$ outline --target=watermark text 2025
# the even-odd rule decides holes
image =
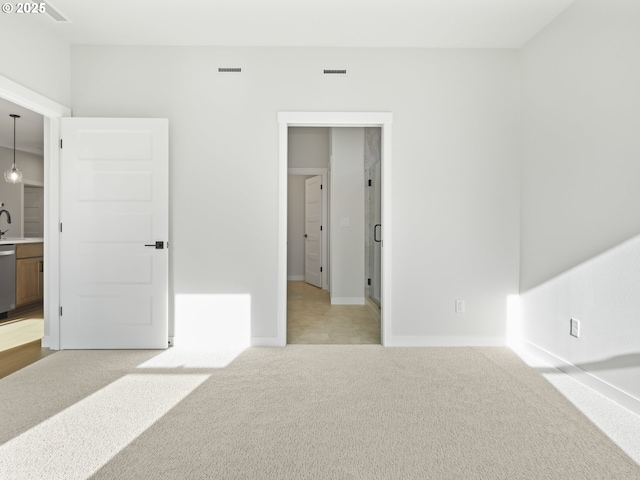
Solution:
[[[46,3],[41,3],[28,2],[26,3],[16,3],[15,6],[10,3],[4,3],[1,8],[3,13],[10,14],[8,13],[25,14],[39,14],[46,13]]]

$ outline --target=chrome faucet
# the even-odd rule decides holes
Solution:
[[[7,219],[7,224],[11,224],[11,216],[8,210],[4,209],[0,209],[0,220],[2,216],[2,213],[6,213]],[[6,233],[10,230],[9,229],[8,227],[7,230],[4,231],[0,230],[0,238]]]

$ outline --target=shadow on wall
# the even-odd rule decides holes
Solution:
[[[629,368],[640,368],[640,353],[632,353],[623,355],[615,356],[602,360],[591,362],[579,363],[574,366],[586,372],[610,370],[615,370]],[[542,373],[565,373],[555,369],[540,369]]]
[[[584,274],[587,269],[594,265],[605,265],[614,263],[618,257],[632,255],[634,250],[640,251],[640,233],[609,247],[592,256],[572,265],[568,266],[564,269],[537,281],[533,282],[527,282],[521,276],[520,281],[520,296],[523,297],[528,294],[548,287],[554,283],[568,276],[579,274]],[[614,268],[619,268],[621,264],[617,264]],[[617,279],[617,274],[613,276]]]

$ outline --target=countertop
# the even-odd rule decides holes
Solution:
[[[45,240],[42,238],[14,238],[8,237],[0,240],[0,245],[18,244],[29,243],[41,243]]]

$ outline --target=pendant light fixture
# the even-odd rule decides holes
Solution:
[[[16,118],[20,118],[20,115],[14,114],[10,114],[14,121],[14,144],[13,159],[13,163],[11,168],[4,172],[4,177],[6,182],[15,184],[22,182],[23,175],[21,171],[17,169],[16,164]]]

